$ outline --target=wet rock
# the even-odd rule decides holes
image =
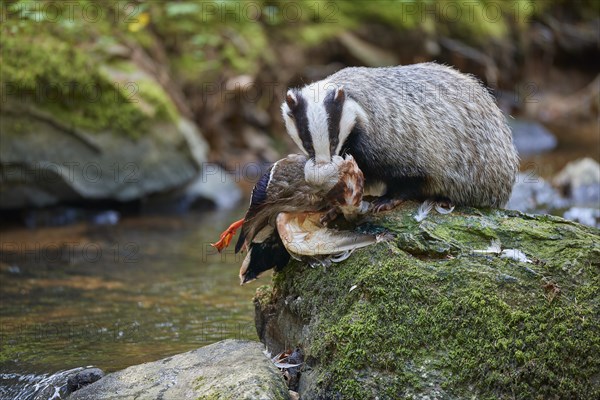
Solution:
[[[185,197],[190,203],[191,208],[200,199],[206,199],[212,202],[217,209],[230,209],[238,205],[242,198],[242,194],[240,189],[235,182],[235,177],[217,165],[215,164],[205,164],[202,174],[188,185],[185,187]]]
[[[75,392],[70,396],[69,400],[128,400],[162,399],[166,400],[199,399],[290,399],[288,390],[280,373],[263,351],[263,345],[257,342],[237,340],[226,340],[202,348],[154,362],[133,366],[121,371],[109,374],[98,381]]]
[[[38,209],[30,209],[23,213],[23,222],[25,226],[32,229],[40,227],[65,226],[80,222],[88,222],[94,225],[113,225],[117,224],[121,217],[120,213],[114,210],[100,210],[86,209],[71,207],[58,206]]]
[[[119,221],[121,216],[119,212],[112,210],[106,210],[94,214],[90,216],[90,222],[95,225],[116,225]]]
[[[563,217],[567,219],[598,228],[600,228],[600,209],[576,207],[572,207],[563,214]]]
[[[0,130],[3,144],[0,151],[3,162],[2,171],[4,190],[0,202],[0,208],[17,208],[45,206],[62,202],[75,202],[85,200],[106,200],[129,201],[155,193],[183,186],[197,176],[205,159],[202,142],[199,132],[189,122],[182,120],[176,124],[169,123],[156,125],[149,129],[142,138],[133,140],[110,133],[80,134],[95,144],[90,145],[74,137],[65,130],[63,126],[33,118],[26,113],[18,115],[3,115],[0,119]],[[188,138],[183,132],[192,129]],[[20,123],[19,131],[14,127]]]
[[[540,153],[554,149],[557,145],[557,138],[542,125],[536,122],[509,118],[508,122],[511,128],[513,136],[513,141],[517,150],[520,155],[530,155]]]
[[[519,173],[510,200],[505,208],[539,214],[545,213],[557,215],[561,215],[565,218],[587,225],[597,227],[599,226],[598,217],[600,213],[600,165],[592,159],[587,158],[568,164],[553,180],[554,186],[531,171]]]
[[[519,173],[510,198],[506,208],[519,211],[540,213],[549,212],[556,209],[563,209],[569,206],[568,200],[562,197],[558,191],[544,179],[536,175],[531,171]]]
[[[584,206],[589,206],[593,207],[600,208],[600,184],[593,184],[591,185],[584,185],[576,187],[571,189],[571,199],[574,204]]]
[[[207,209],[231,209],[238,205],[242,197],[242,193],[236,182],[236,177],[214,163],[204,163],[201,174],[182,188],[170,192],[149,197],[143,204],[142,209],[144,213],[184,213],[192,209],[206,210]]]
[[[85,368],[79,367],[72,369],[58,372],[51,374],[43,374],[39,375],[35,374],[0,373],[0,398],[5,399],[32,400],[55,400],[64,399],[74,391],[94,382],[104,376],[104,372],[98,368],[90,367]]]
[[[371,217],[361,226],[365,232],[392,232],[395,240],[355,251],[348,260],[326,269],[316,268],[294,261],[273,277],[272,287],[262,286],[255,297],[257,332],[272,354],[297,346],[303,350],[305,356],[298,389],[302,399],[421,398],[450,399],[485,398],[512,398],[516,392],[522,397],[559,398],[599,398],[600,381],[593,379],[600,367],[596,355],[600,352],[597,330],[600,321],[597,311],[600,294],[595,284],[600,263],[600,230],[548,215],[534,216],[513,211],[458,208],[446,216],[433,212],[420,222],[413,219],[419,205],[408,201],[394,211]],[[521,254],[525,257],[502,257],[505,253]]]
[[[116,58],[101,47],[91,51],[68,43],[41,28],[32,38],[27,35],[3,35],[0,39],[4,57],[3,77],[9,85],[0,110],[0,172],[2,183],[0,208],[11,209],[48,206],[60,203],[106,200],[124,202],[139,199],[154,193],[165,192],[184,186],[198,176],[209,148],[194,123],[187,118],[170,93],[169,82],[157,77],[151,69],[137,58]]]
[[[584,158],[569,163],[559,172],[553,180],[553,184],[560,189],[565,195],[571,199],[574,205],[581,206],[590,206],[600,208],[600,164],[591,158]]]
[[[67,391],[70,393],[74,392],[88,385],[97,381],[106,375],[104,372],[98,368],[87,368],[83,370],[73,374],[68,377],[67,382]]]

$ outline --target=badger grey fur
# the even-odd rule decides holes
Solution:
[[[325,79],[299,89],[290,89],[281,108],[286,127],[291,137],[311,160],[305,167],[305,180],[317,185],[321,183],[321,168],[329,163],[332,156],[346,152],[353,155],[364,174],[366,186],[373,187],[384,183],[386,199],[446,199],[457,205],[501,207],[508,201],[518,169],[518,157],[512,142],[511,133],[503,115],[487,89],[475,79],[451,68],[433,63],[425,63],[398,67],[374,68],[356,67],[343,69]]]

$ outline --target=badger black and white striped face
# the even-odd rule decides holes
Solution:
[[[346,96],[344,89],[326,80],[317,82],[300,89],[290,89],[287,93],[286,100],[281,107],[282,113],[288,134],[305,154],[311,159],[306,163],[305,178],[307,182],[317,185],[321,185],[328,181],[335,172],[335,165],[332,161],[333,157],[339,155],[342,146],[359,119],[365,119],[365,113],[354,100]]]

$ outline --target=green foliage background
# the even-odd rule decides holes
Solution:
[[[369,29],[369,23],[383,26],[391,33],[416,31],[428,36],[444,36],[456,38],[475,46],[492,41],[505,40],[518,41],[533,20],[553,18],[559,15],[578,20],[594,19],[600,12],[600,2],[589,0],[574,2],[563,0],[536,1],[528,0],[491,1],[418,0],[338,1],[305,0],[295,1],[239,1],[223,0],[211,2],[181,1],[99,1],[81,0],[69,2],[19,0],[2,2],[2,25],[0,29],[0,52],[2,89],[7,95],[15,87],[19,87],[19,94],[53,113],[66,122],[92,131],[109,130],[136,137],[143,134],[147,116],[142,109],[128,101],[129,88],[114,84],[99,66],[121,69],[134,68],[114,52],[119,45],[138,46],[151,55],[160,54],[170,74],[182,87],[190,90],[235,74],[257,75],[265,66],[277,66],[279,49],[282,43],[298,47],[298,51],[318,45],[342,32],[362,28]],[[163,90],[141,82],[138,89],[142,98],[153,105],[152,119],[176,119],[178,115]],[[49,101],[43,102],[33,94],[38,87],[64,87]],[[89,101],[91,88],[96,88],[100,96]]]

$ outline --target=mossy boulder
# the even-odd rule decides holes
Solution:
[[[128,201],[182,187],[197,177],[206,158],[208,147],[194,123],[185,117],[170,94],[170,80],[154,70],[148,56],[138,47],[127,45],[127,40],[105,33],[101,40],[94,36],[56,28],[53,23],[8,19],[0,29],[0,48],[2,97],[0,101],[0,149],[2,184],[0,195],[0,208],[19,208],[51,205],[56,203],[96,200]]]
[[[392,240],[356,251],[348,260],[324,269],[293,262],[274,277],[272,286],[260,288],[255,298],[257,330],[261,339],[273,353],[298,346],[304,350],[305,360],[299,388],[302,399],[371,398],[387,399],[408,398],[462,399],[583,399],[600,398],[600,234],[599,230],[551,216],[533,216],[513,211],[458,208],[446,216],[433,211],[421,222],[416,222],[417,204],[408,202],[394,211],[371,217],[359,229],[372,232],[388,231],[395,236]]]

